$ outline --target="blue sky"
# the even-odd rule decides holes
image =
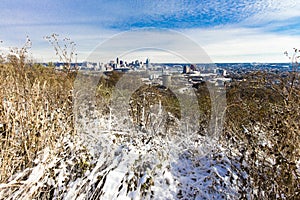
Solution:
[[[36,1],[32,0],[2,0],[0,4],[0,40],[4,41],[0,48],[11,46],[21,46],[24,42],[27,34],[33,42],[32,54],[39,61],[57,60],[51,47],[42,37],[54,33],[69,37],[76,42],[79,60],[83,60],[94,50],[97,45],[121,32],[139,28],[151,27],[160,29],[162,28],[175,30],[189,37],[201,46],[208,54],[214,62],[284,62],[288,61],[283,55],[284,50],[289,50],[300,45],[300,2],[296,0],[281,1],[277,0],[206,0],[196,1],[174,0],[151,0],[113,0],[109,1],[53,0]]]

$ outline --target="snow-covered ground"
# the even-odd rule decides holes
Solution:
[[[56,150],[44,149],[36,161],[37,165],[33,169],[28,169],[11,178],[9,184],[0,184],[0,196],[6,199],[29,199],[40,196],[57,199],[168,199],[239,199],[238,191],[241,184],[241,166],[227,157],[223,147],[211,138],[206,138],[196,133],[178,133],[179,129],[171,129],[165,134],[163,129],[154,131],[148,130],[125,130],[124,125],[112,123],[114,116],[102,116],[96,112],[77,120],[77,136],[73,137],[67,135],[62,138]],[[46,196],[42,191],[51,191]],[[247,179],[247,174],[242,175]]]
[[[0,199],[36,199],[40,198],[63,199],[118,199],[122,200],[129,199],[238,199],[251,199],[250,191],[254,191],[251,185],[251,179],[247,173],[247,162],[243,160],[240,153],[232,151],[216,138],[202,136],[197,133],[189,132],[181,133],[182,129],[176,129],[176,121],[173,129],[169,129],[165,132],[164,126],[154,132],[153,129],[125,129],[126,124],[121,124],[115,120],[116,116],[104,116],[96,111],[78,119],[76,125],[77,135],[71,136],[67,134],[63,136],[55,149],[45,148],[36,160],[36,166],[19,173],[10,179],[9,183],[0,185]],[[262,145],[270,145],[264,139],[262,133],[257,133],[261,139]]]

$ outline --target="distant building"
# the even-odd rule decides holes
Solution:
[[[126,72],[130,71],[130,68],[124,67],[120,68],[115,68],[114,71],[122,72]]]
[[[193,64],[190,65],[190,70],[193,71],[197,71],[196,66]]]
[[[190,72],[190,68],[189,67],[185,65],[183,68],[183,74],[186,74]]]
[[[162,82],[164,87],[169,88],[171,85],[171,75],[169,74],[163,74],[162,77]]]
[[[146,69],[149,69],[151,66],[150,60],[151,59],[147,58],[145,63],[146,65]]]
[[[227,71],[224,69],[215,69],[215,73],[216,73],[221,76],[226,76],[227,75]]]

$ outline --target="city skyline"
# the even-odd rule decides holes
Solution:
[[[77,45],[78,61],[84,61],[98,45],[125,31],[142,28],[167,29],[174,30],[186,36],[197,43],[209,56],[215,62],[289,62],[283,54],[284,50],[290,51],[300,43],[300,15],[298,11],[300,7],[295,0],[280,2],[273,0],[256,0],[246,1],[242,0],[234,1],[227,1],[223,0],[211,1],[207,0],[199,1],[100,1],[52,1],[48,0],[40,2],[30,0],[20,1],[10,1],[4,0],[1,5],[0,22],[1,31],[0,38],[3,42],[0,47],[22,46],[28,34],[32,42],[32,53],[34,58],[41,62],[58,60],[52,48],[42,37],[56,33],[71,38]],[[139,53],[140,58],[150,57],[152,62],[170,62],[173,58],[158,51]],[[133,40],[128,42],[137,42]]]

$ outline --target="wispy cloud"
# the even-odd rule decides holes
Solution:
[[[36,1],[32,0],[3,0],[1,4],[0,21],[0,39],[4,41],[6,46],[21,46],[28,34],[33,42],[32,50],[38,58],[49,59],[55,59],[52,48],[41,38],[54,32],[72,38],[78,45],[79,59],[85,59],[99,43],[119,32],[143,27],[166,28],[178,30],[189,36],[204,47],[216,61],[237,60],[241,61],[252,60],[266,60],[273,61],[279,52],[290,48],[299,42],[300,28],[300,6],[297,0],[280,1],[276,0],[204,0],[198,1],[176,0],[143,0],[139,1],[133,0],[126,1],[120,0],[105,1],[92,0],[88,1],[78,0],[67,0],[63,1],[55,0]]]
[[[298,44],[300,44],[300,35],[286,35],[279,33],[264,32],[264,29],[258,28],[247,28],[227,27],[229,28],[209,29],[190,29],[182,30],[182,32],[190,37],[198,43],[208,54],[214,62],[289,62],[287,58],[282,54],[285,50],[289,51]]]
[[[13,25],[68,24],[89,24],[101,26],[103,28],[114,28],[120,30],[127,30],[133,28],[147,27],[166,28],[192,28],[211,27],[242,22],[248,19],[254,19],[257,21],[268,21],[281,18],[284,19],[291,17],[300,16],[297,13],[298,8],[292,8],[297,5],[294,0],[290,0],[282,2],[275,0],[204,0],[198,1],[176,0],[154,0],[150,1],[146,0],[137,1],[135,0],[123,1],[119,0],[109,1],[99,1],[93,0],[89,1],[73,0],[59,1],[57,0],[53,1],[47,0],[38,2],[33,0],[13,1],[5,0],[1,2],[2,6],[0,17],[0,25]]]
[[[250,22],[250,20],[255,20],[256,22],[260,22],[277,21],[288,20],[288,19],[300,16],[299,10],[300,6],[298,1],[296,0],[276,1],[278,0],[263,0],[261,1],[257,1],[256,8],[263,11],[264,12],[258,12],[251,18],[249,18],[248,22]],[[264,8],[265,9],[260,9],[260,8]]]
[[[252,6],[257,1],[253,0],[221,0],[213,1],[209,0],[199,1],[179,1],[173,0],[171,1],[145,1],[137,8],[137,12],[127,18],[122,19],[114,24],[112,24],[112,28],[127,29],[133,27],[145,27],[168,28],[181,28],[204,27],[212,27],[226,24],[237,23],[253,15],[257,12],[257,8]]]

